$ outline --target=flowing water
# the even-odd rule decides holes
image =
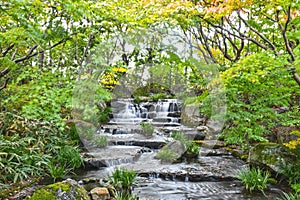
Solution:
[[[175,99],[167,99],[156,102],[143,102],[138,104],[133,102],[133,99],[117,99],[112,102],[113,113],[113,117],[106,126],[101,127],[99,134],[108,136],[110,145],[104,149],[96,148],[90,150],[88,154],[94,158],[88,162],[98,168],[95,170],[84,171],[79,178],[88,177],[102,178],[109,175],[113,171],[115,167],[124,167],[135,170],[139,175],[138,179],[133,191],[140,199],[155,200],[164,199],[168,200],[197,199],[251,199],[255,200],[260,199],[275,199],[281,194],[281,190],[271,184],[264,194],[257,192],[250,194],[245,191],[242,183],[235,178],[238,171],[245,167],[246,163],[239,159],[234,157],[228,152],[220,148],[215,149],[202,146],[200,149],[200,154],[198,158],[191,161],[183,161],[179,163],[160,163],[162,162],[154,157],[161,147],[171,140],[170,135],[171,132],[177,130],[187,133],[198,133],[196,129],[192,127],[186,127],[181,124],[181,102]],[[156,126],[153,137],[148,138],[139,133],[141,128],[138,124],[142,122],[148,122]]]

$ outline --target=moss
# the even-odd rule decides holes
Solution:
[[[67,196],[65,197],[69,198],[74,199],[74,195],[76,198],[76,200],[87,200],[89,199],[88,192],[83,188],[77,185],[74,185],[70,182],[59,182],[44,187],[44,188],[38,190],[34,193],[32,197],[28,198],[25,199],[28,200],[54,200],[60,197],[63,191],[65,196],[66,194]]]
[[[82,196],[83,198],[83,200],[88,200],[89,199],[88,196],[89,198],[87,191],[83,188],[77,188],[78,196],[77,195],[76,200],[82,200]]]
[[[56,199],[56,195],[54,194],[52,193],[54,192],[50,192],[45,189],[40,189],[38,190],[34,193],[32,197],[26,198],[26,200],[54,200]]]
[[[69,183],[57,182],[59,183],[55,183],[47,186],[46,188],[53,190],[55,192],[59,190],[60,188],[62,191],[69,192],[70,190],[70,185]]]

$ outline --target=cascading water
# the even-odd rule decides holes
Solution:
[[[187,162],[183,161],[178,163],[163,163],[155,157],[162,147],[167,144],[167,140],[172,140],[169,133],[178,130],[186,134],[198,132],[194,128],[181,125],[181,102],[176,99],[165,99],[155,102],[151,101],[147,102],[135,103],[133,99],[117,99],[111,102],[113,116],[107,125],[103,126],[100,133],[108,137],[109,142],[109,146],[102,149],[96,149],[88,154],[92,155],[91,162],[94,167],[98,167],[98,170],[88,172],[83,177],[94,177],[103,178],[112,172],[115,167],[124,167],[134,170],[138,173],[140,179],[132,192],[142,199],[154,200],[161,199],[170,200],[195,199],[223,199],[227,200],[238,199],[248,200],[249,199],[261,200],[268,199],[275,199],[280,195],[280,190],[275,187],[271,187],[265,194],[259,193],[249,194],[244,192],[244,186],[234,178],[238,170],[244,168],[245,162],[233,156],[228,152],[222,149],[216,149],[212,150],[201,146],[199,155],[195,160]],[[137,131],[140,127],[140,122],[148,122],[154,125],[161,132],[155,133],[150,139],[145,137]]]
[[[113,117],[109,122],[109,124],[118,124],[127,125],[138,124],[142,122],[153,122],[156,126],[173,125],[180,125],[181,102],[176,99],[167,99],[159,100],[156,102],[147,102],[135,103],[133,99],[116,99],[110,104],[112,105]]]

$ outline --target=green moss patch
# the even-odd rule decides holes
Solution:
[[[38,190],[34,193],[32,197],[26,198],[26,200],[54,200],[56,199],[56,195],[54,194],[52,193],[54,192],[50,192],[45,189],[40,189]]]

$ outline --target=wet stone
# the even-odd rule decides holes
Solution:
[[[92,195],[92,200],[109,200],[110,198],[110,194],[107,188],[103,187],[97,187],[93,189],[90,191],[91,197]]]

